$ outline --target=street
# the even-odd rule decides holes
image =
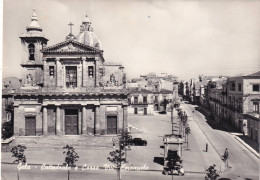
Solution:
[[[183,150],[183,166],[186,172],[185,176],[174,176],[174,179],[203,179],[205,175],[203,173],[208,166],[216,164],[218,170],[224,170],[224,165],[220,158],[226,147],[230,150],[230,158],[229,163],[232,168],[230,170],[220,174],[220,178],[233,179],[258,179],[258,159],[246,149],[229,133],[211,128],[202,114],[195,110],[193,105],[187,104],[182,104],[181,107],[188,115],[190,121],[191,133],[189,137],[189,151],[186,150],[187,146],[185,142]],[[164,150],[159,147],[163,145],[163,135],[171,133],[171,128],[170,112],[166,115],[142,116],[129,116],[129,124],[135,126],[141,133],[134,133],[132,137],[139,137],[148,141],[148,146],[131,146],[131,150],[127,152],[128,166],[141,166],[145,165],[150,168],[146,171],[122,171],[122,179],[171,179],[171,176],[162,175],[163,166],[162,161]],[[32,165],[30,170],[20,170],[20,180],[25,179],[35,179],[46,180],[51,178],[60,179],[67,179],[67,172],[63,170],[41,170],[40,164],[47,163],[55,165],[60,164],[64,158],[63,151],[43,149],[37,150],[28,148],[26,154],[28,163],[34,163],[39,165]],[[80,158],[76,165],[81,166],[85,163],[92,165],[97,165],[101,167],[109,163],[107,159],[109,153],[114,148],[91,149],[82,147],[76,150],[79,154]],[[116,178],[116,172],[113,170],[84,170],[80,169],[71,171],[71,179],[105,179],[111,180]],[[16,179],[16,164],[2,164],[2,172],[1,176],[3,180]],[[2,162],[12,163],[11,152],[2,153]],[[208,152],[205,152],[205,143],[209,144]]]
[[[221,175],[221,177],[224,177],[232,179],[252,179],[259,180],[259,159],[255,156],[237,141],[234,136],[227,132],[214,129],[211,128],[206,121],[205,117],[199,112],[195,110],[193,105],[187,104],[184,105],[186,111],[190,116],[190,117],[194,116],[195,121],[205,134],[210,143],[211,143],[219,156],[223,155],[225,148],[228,148],[230,153],[229,165],[232,167],[230,171]],[[194,115],[193,115],[192,111],[194,111]]]

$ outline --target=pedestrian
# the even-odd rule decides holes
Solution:
[[[208,152],[208,143],[206,143],[206,152]]]
[[[228,148],[226,148],[224,154],[224,158],[225,160],[229,158],[229,152]]]

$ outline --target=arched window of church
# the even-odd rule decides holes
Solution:
[[[33,44],[29,44],[28,49],[29,47],[29,60],[35,60],[35,45]]]

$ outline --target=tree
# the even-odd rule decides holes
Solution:
[[[118,142],[119,147],[120,148],[116,150],[109,153],[109,155],[112,156],[107,158],[111,163],[115,164],[114,169],[115,171],[116,169],[117,175],[117,179],[120,180],[121,180],[121,167],[122,163],[125,163],[126,161],[125,156],[124,158],[125,153],[122,151],[125,147],[124,148],[124,143],[125,143],[123,139],[121,138],[123,137],[119,137],[117,142]],[[116,143],[114,140],[113,139],[113,143]]]
[[[18,145],[16,146],[15,146],[9,151],[12,153],[12,157],[13,157],[17,158],[14,161],[14,163],[22,164],[24,163],[25,165],[26,161],[26,155],[25,157],[24,152],[26,148],[26,146]],[[17,168],[17,179],[19,180],[19,171]]]
[[[168,172],[169,170],[172,175],[173,175],[173,172],[176,168],[176,166],[179,166],[180,168],[182,161],[180,157],[177,152],[178,151],[169,151],[168,153],[168,157],[165,159],[169,161],[166,163],[166,167],[168,168],[164,169],[164,173],[167,174],[168,174]],[[171,177],[173,178],[173,176]]]
[[[168,166],[170,173],[171,171],[172,177],[173,180],[173,172],[176,162],[174,162],[174,159],[169,159],[168,163],[167,164],[167,168]]]
[[[182,128],[183,136],[186,135],[185,132],[185,127],[186,127],[188,122],[188,118],[185,112],[181,115],[181,124]],[[186,140],[186,137],[185,138]]]
[[[216,170],[215,167],[217,166],[215,164],[211,166],[207,169],[206,170],[206,178],[204,179],[215,180],[216,180],[219,175]]]
[[[191,132],[191,130],[189,126],[186,126],[185,129],[185,133],[187,137],[187,151],[189,149],[188,146],[188,136]]]
[[[9,122],[4,122],[2,125],[2,137],[3,139],[7,139],[13,136],[13,125],[12,121],[7,121]]]
[[[170,102],[170,100],[168,99],[163,99],[160,104],[162,107],[163,105],[164,110],[166,111],[167,104],[171,103]]]
[[[75,151],[75,149],[71,146],[67,145],[62,148],[65,149],[63,153],[64,154],[66,154],[65,161],[65,163],[63,163],[69,167],[73,167],[77,166],[75,164],[78,160],[79,156],[78,155]],[[68,180],[69,180],[70,174],[70,169],[68,169]]]
[[[131,133],[127,131],[123,131],[121,136],[121,140],[123,144],[123,148],[125,151],[125,158],[127,162],[127,153],[126,146],[130,145],[129,144],[129,141],[132,137]]]

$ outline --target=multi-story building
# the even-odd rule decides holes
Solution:
[[[246,124],[247,120],[251,118],[252,116],[252,121],[256,119],[258,119],[258,123],[251,123],[251,125],[254,124],[258,124],[257,126],[252,127],[248,127],[249,129],[249,136],[251,133],[251,131],[255,131],[252,133],[255,136],[259,137],[259,130],[258,132],[259,125],[259,114],[260,92],[260,71],[255,73],[254,73],[243,76],[237,76],[228,78],[227,87],[227,103],[229,108],[229,112],[228,113],[231,120],[231,122],[235,127],[241,131],[243,130],[244,126],[248,126]],[[245,115],[247,116],[242,116]]]
[[[245,133],[251,138],[255,140],[259,143],[259,130],[260,120],[259,115],[260,93],[260,71],[255,73],[254,73],[243,76],[236,76],[227,78],[227,80],[223,79],[216,80],[216,79],[209,82],[207,88],[207,96],[209,104],[209,109],[211,113],[215,115],[215,119],[218,123],[223,124],[224,122],[228,123],[240,131]]]
[[[176,94],[171,91],[165,89],[161,89],[158,91],[154,92],[154,110],[157,111],[170,111],[171,109],[170,110],[170,105],[169,103],[173,101],[178,99],[178,95],[177,97]],[[177,91],[178,90],[174,91],[177,92]]]
[[[124,72],[124,68],[121,64],[105,62],[101,43],[93,31],[89,18],[85,17],[80,28],[80,32],[76,37],[70,32],[63,42],[47,47],[48,39],[43,35],[42,30],[38,23],[38,19],[34,11],[31,20],[31,24],[25,29],[28,31],[20,36],[23,49],[22,60],[21,64],[23,73],[21,84],[23,86],[13,93],[14,103],[14,136],[36,136],[57,134],[64,135],[84,134],[89,135],[118,134],[127,126],[127,109],[128,103],[127,98],[128,94],[124,86],[126,81]]]
[[[192,79],[191,82],[191,90],[190,94],[191,98],[190,98],[194,104],[204,104],[205,102],[205,87],[207,84],[212,78],[213,77],[208,76],[204,76],[200,75],[198,79],[199,80]]]
[[[139,88],[134,88],[136,89],[131,89],[129,93],[129,103],[128,112],[129,114],[142,115],[153,115],[154,113],[154,96],[153,92],[148,90]]]
[[[215,119],[218,123],[223,124],[225,110],[224,109],[225,106],[223,106],[224,103],[226,98],[223,98],[227,96],[225,95],[227,94],[223,93],[223,85],[225,85],[227,81],[227,78],[221,78],[217,79],[214,79],[208,83],[207,88],[208,106],[208,107],[212,114],[216,115],[215,118]]]
[[[136,79],[132,79],[132,81],[126,84],[130,92],[129,97],[130,101],[129,112],[131,114],[139,114],[150,115],[154,114],[154,111],[159,111],[170,110],[169,107],[169,102],[173,102],[173,99],[178,99],[178,86],[177,77],[169,75],[158,76],[154,73],[150,73],[146,75],[141,75],[140,78]],[[144,104],[139,98],[138,102],[133,100],[138,98],[138,97],[142,99],[147,97],[149,100]]]

